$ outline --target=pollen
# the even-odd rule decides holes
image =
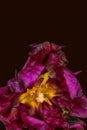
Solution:
[[[40,93],[36,99],[37,102],[43,103],[44,99],[45,101],[44,94],[42,93]]]
[[[42,79],[41,83],[39,85],[35,85],[31,88],[33,89],[26,89],[28,90],[24,93],[20,94],[19,98],[19,102],[24,103],[22,104],[27,104],[33,108],[39,108],[42,103],[45,102],[49,104],[50,105],[52,105],[52,102],[51,101],[53,97],[57,96],[56,92],[57,94],[57,89],[52,86],[50,86],[52,85],[48,83],[49,77],[49,72],[45,72],[47,73],[40,75],[38,79],[37,80],[38,82],[41,78]]]

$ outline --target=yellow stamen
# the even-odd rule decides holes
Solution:
[[[39,108],[40,104],[44,102],[49,103],[47,104],[52,105],[51,100],[53,97],[57,96],[56,91],[57,93],[57,89],[56,89],[49,84],[47,82],[49,78],[49,72],[46,73],[42,75],[41,74],[39,78],[38,79],[38,80],[42,78],[43,78],[43,79],[40,85],[36,86],[33,86],[32,89],[27,89],[27,91],[26,92],[21,94],[19,97],[19,102],[30,105],[32,108]]]
[[[62,114],[65,115],[69,114],[69,111],[65,110],[65,108],[62,108]]]
[[[39,79],[42,78],[43,78],[43,80],[40,86],[41,87],[43,85],[45,85],[49,78],[49,72],[46,72],[46,73],[40,76]]]

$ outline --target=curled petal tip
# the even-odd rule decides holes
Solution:
[[[74,75],[77,75],[81,73],[82,71],[81,70],[79,71],[74,72]]]

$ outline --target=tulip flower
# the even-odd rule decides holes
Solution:
[[[67,60],[65,54],[62,50],[63,46],[58,45],[54,43],[46,42],[42,42],[44,43],[29,45],[33,49],[29,52],[29,56],[27,60],[22,69],[18,72],[16,74],[12,79],[8,80],[7,84],[3,87],[0,88],[0,121],[4,123],[6,130],[58,130],[56,129],[70,130],[74,129],[75,130],[84,130],[87,126],[85,119],[87,119],[87,98],[84,94],[82,90],[82,88],[76,76],[79,72],[73,72],[69,69],[67,67]]]

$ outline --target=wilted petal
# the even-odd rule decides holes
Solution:
[[[6,126],[6,130],[21,130],[23,129],[19,128],[18,124],[15,122],[11,122],[11,124],[7,125]]]
[[[81,123],[77,123],[75,124],[70,126],[70,129],[80,130],[84,130],[83,124]]]
[[[8,86],[12,92],[17,92],[15,93],[21,92],[25,91],[24,90],[23,86],[20,82],[19,83],[17,79],[13,78],[14,79],[10,79],[7,83]]]
[[[1,114],[6,111],[6,110],[10,108],[11,103],[9,102],[5,103],[7,102],[3,103],[0,103],[0,114]]]
[[[44,66],[42,65],[32,65],[34,66],[30,66],[30,67],[23,70],[18,73],[18,75],[20,79],[24,84],[25,88],[30,87],[37,79],[40,74],[44,68]]]
[[[11,122],[6,118],[0,114],[0,121],[4,123],[3,124],[5,125],[5,127],[11,124]],[[7,128],[6,130],[8,130]]]
[[[78,81],[73,73],[74,72],[72,72],[69,70],[64,68],[63,70],[63,74],[66,81],[67,86],[70,94],[70,96],[72,99],[79,96],[83,96],[83,95],[80,83]]]
[[[9,94],[10,93],[9,88],[8,86],[3,86],[5,87],[0,87],[0,96],[2,96],[6,94]]]
[[[32,126],[34,128],[41,130],[45,130],[46,126],[45,122],[38,119],[34,117],[32,117],[28,115],[24,112],[22,112],[22,119],[26,124],[27,122],[28,126]]]
[[[0,102],[1,106],[6,103],[11,101],[16,95],[16,93],[12,93],[9,87],[7,86],[5,87],[1,87],[0,92]]]
[[[73,100],[72,105],[72,109],[71,113],[74,117],[75,116],[82,118],[87,118],[87,99],[84,95],[84,97],[76,98]]]

